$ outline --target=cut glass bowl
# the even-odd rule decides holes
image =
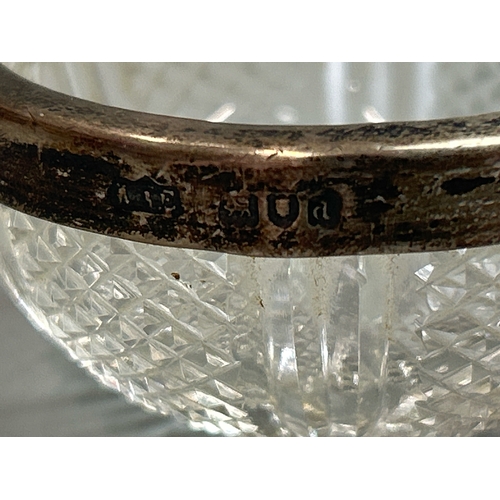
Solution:
[[[178,418],[194,428],[221,435],[316,436],[383,436],[476,435],[500,433],[500,254],[498,245],[446,251],[304,258],[274,258],[144,244],[66,227],[0,205],[1,273],[5,284],[32,322],[98,380],[148,409]],[[98,64],[10,64],[17,73],[50,87],[82,98],[126,108],[217,121],[287,124],[346,123],[469,115],[500,109],[500,65],[401,64],[224,64],[120,65]]]

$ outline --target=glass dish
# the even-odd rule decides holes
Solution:
[[[123,393],[130,401],[187,423],[195,429],[222,435],[363,435],[376,436],[473,435],[498,433],[500,329],[500,310],[497,303],[500,263],[498,245],[429,252],[307,257],[266,257],[146,244],[70,228],[2,206],[0,213],[1,272],[5,284],[34,323],[100,382]],[[40,83],[78,97],[125,108],[200,119],[238,123],[298,124],[379,122],[470,115],[500,109],[500,66],[493,64],[213,64],[158,65],[36,64],[12,66],[14,70]],[[493,201],[495,162],[490,167],[494,181],[475,186],[473,194]],[[493,222],[497,214],[484,204],[479,207]]]

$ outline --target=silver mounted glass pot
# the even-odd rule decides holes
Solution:
[[[101,382],[124,393],[132,401],[187,422],[194,428],[226,435],[472,435],[497,431],[500,336],[500,309],[497,303],[498,275],[500,115],[475,113],[495,109],[495,91],[485,103],[466,96],[479,90],[462,82],[497,82],[500,70],[496,65],[243,65],[65,65],[13,66],[16,71],[38,72],[38,80],[93,100],[85,100],[42,87],[2,67],[0,71],[0,203],[2,276],[32,320]],[[448,118],[468,98],[477,109],[460,109],[461,118]],[[157,115],[126,109],[136,107],[190,118]],[[306,123],[354,122],[366,119],[372,123],[312,125]],[[426,121],[382,121],[407,118],[434,118]],[[228,118],[248,124],[221,123]],[[166,94],[166,110],[158,104]]]

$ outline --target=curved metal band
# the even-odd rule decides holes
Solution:
[[[31,215],[76,228],[147,243],[269,257],[290,256],[298,257],[439,250],[500,243],[500,114],[422,122],[369,124],[345,126],[280,127],[221,124],[140,113],[104,106],[60,94],[29,82],[0,66],[0,202]]]

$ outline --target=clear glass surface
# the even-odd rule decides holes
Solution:
[[[130,401],[188,423],[192,428],[223,435],[402,435],[406,436],[499,434],[500,332],[500,247],[417,254],[290,259],[257,258],[139,244],[58,226],[0,207],[0,253],[3,280],[33,322],[103,384],[122,392]],[[158,113],[222,121],[287,124],[338,123],[444,117],[500,110],[500,66],[495,64],[145,64],[124,65],[100,64],[17,64],[12,68],[33,80],[62,91],[103,103]]]

